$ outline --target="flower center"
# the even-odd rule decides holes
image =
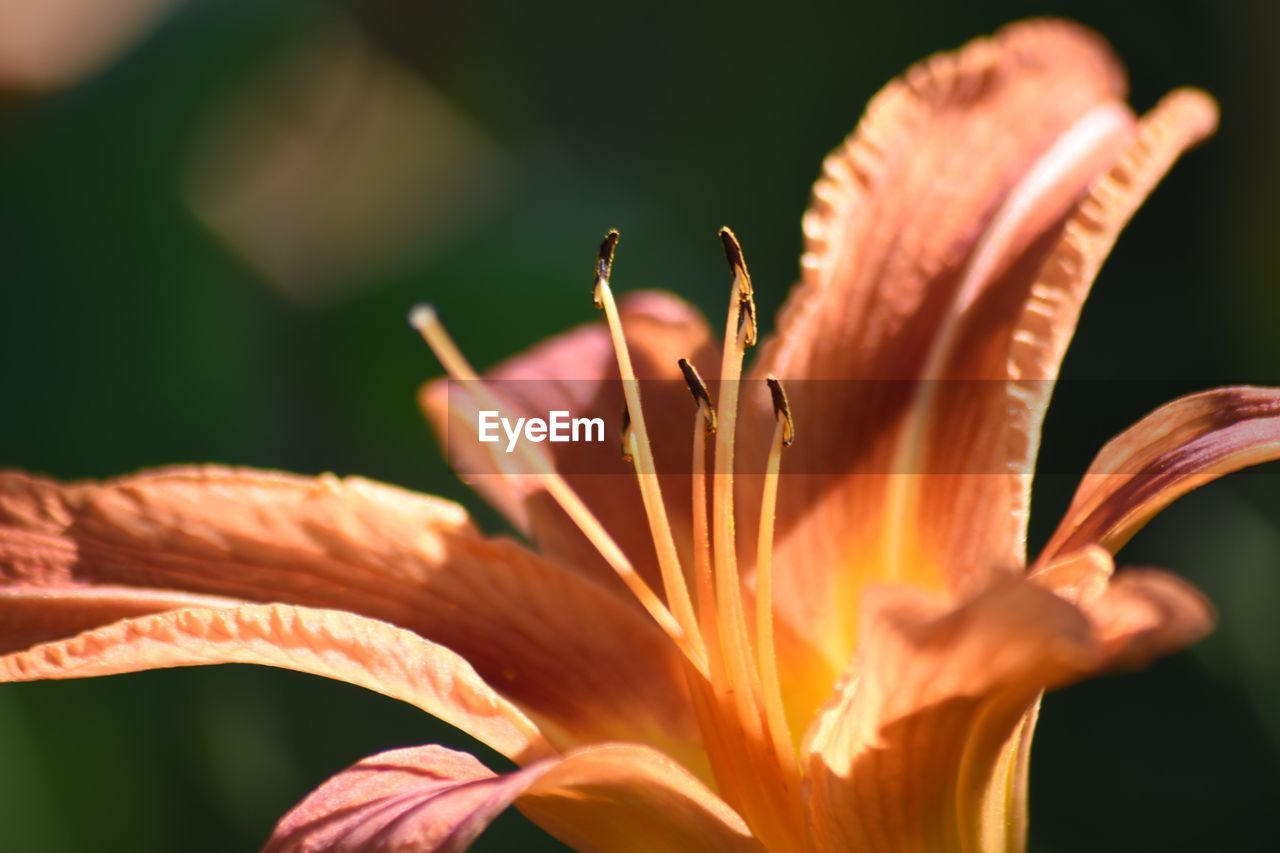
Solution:
[[[719,398],[715,405],[695,366],[683,358],[678,362],[695,400],[692,464],[692,574],[687,575],[679,555],[657,473],[637,379],[610,282],[619,234],[607,232],[596,259],[593,300],[606,317],[626,403],[621,452],[633,466],[659,564],[665,602],[650,588],[602,525],[554,468],[549,456],[527,443],[518,447],[520,471],[535,475],[680,650],[689,668],[689,685],[707,753],[722,793],[772,849],[785,849],[802,836],[799,793],[802,774],[784,710],[774,638],[772,603],[772,555],[775,511],[782,449],[794,441],[794,426],[784,388],[774,376],[767,379],[775,414],[775,426],[763,482],[755,572],[754,650],[738,563],[735,531],[734,447],[745,348],[756,344],[757,326],[751,279],[739,244],[730,228],[719,233],[733,277],[719,379]],[[430,307],[418,306],[410,313],[410,320],[453,379],[461,381],[480,407],[501,408],[455,345]],[[707,450],[714,436],[714,463],[708,497]],[[696,593],[696,609],[688,585],[691,577]]]

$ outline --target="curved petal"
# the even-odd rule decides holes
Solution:
[[[0,682],[92,677],[172,667],[235,663],[264,665],[313,674],[357,685],[412,704],[459,728],[513,760],[524,763],[555,753],[532,721],[488,686],[463,659],[449,650],[392,625],[343,612],[281,605],[247,605],[231,608],[175,610],[117,622],[75,636],[0,657]]]
[[[646,524],[635,521],[646,518],[633,467],[621,458],[617,439],[625,406],[615,356],[605,323],[594,323],[571,330],[503,363],[485,375],[491,390],[512,406],[513,416],[546,416],[551,410],[569,410],[573,417],[602,418],[609,426],[605,442],[547,445],[560,472],[619,544],[652,588],[662,590],[654,545]],[[708,366],[718,357],[705,322],[697,310],[671,294],[639,291],[620,299],[619,310],[637,376],[644,384],[645,414],[664,494],[678,496],[666,504],[678,544],[689,540],[691,445],[694,414],[677,362],[682,356]],[[615,575],[594,548],[532,478],[503,473],[498,461],[475,441],[476,426],[463,420],[460,401],[451,402],[448,381],[440,380],[425,385],[419,399],[458,471],[518,528],[532,537],[542,554],[622,589]]]
[[[559,747],[622,737],[654,743],[695,764],[699,740],[678,655],[654,624],[606,590],[542,560],[513,542],[482,538],[458,505],[360,479],[310,478],[245,470],[203,468],[162,470],[99,484],[61,484],[21,474],[0,474],[0,596],[23,603],[0,614],[0,652],[150,610],[190,605],[190,595],[247,601],[282,602],[350,611],[405,627],[466,657],[482,677],[536,718]]]
[[[1013,742],[1040,692],[1113,668],[1137,666],[1200,638],[1211,626],[1212,611],[1196,591],[1166,574],[1144,570],[1123,572],[1105,592],[1078,606],[1036,583],[1011,574],[998,576],[987,588],[957,608],[921,590],[904,586],[869,590],[856,671],[814,724],[810,742],[811,823],[820,849],[925,849],[930,850],[1021,849],[1019,815],[999,812],[1019,806],[1017,744]],[[1110,558],[1098,548],[1078,556],[1093,571],[1109,572]]]
[[[792,449],[784,468],[807,476],[783,478],[778,502],[777,607],[839,668],[853,651],[859,589],[873,581],[905,581],[964,592],[982,585],[987,572],[1024,565],[1025,493],[1044,404],[1088,285],[1120,228],[1177,154],[1211,130],[1217,113],[1207,95],[1177,93],[1137,124],[1122,103],[1123,74],[1100,39],[1069,24],[1033,20],[919,65],[876,97],[854,137],[828,159],[806,222],[805,272],[754,375],[770,371],[788,381],[792,410],[799,423],[841,424],[841,429],[812,430]],[[767,411],[750,420],[768,423]]]
[[[468,755],[433,746],[394,750],[364,759],[326,782],[280,821],[265,849],[271,853],[290,851],[464,850],[499,813],[513,802],[559,838],[579,849],[620,850],[757,850],[742,820],[679,765],[651,749],[628,744],[603,744],[538,763],[506,775],[496,775]]]
[[[1041,564],[1095,542],[1114,552],[1124,545],[1150,518],[1178,497],[1204,484],[1239,469],[1280,458],[1280,389],[1234,386],[1190,395],[1163,406],[1109,442],[1093,461],[1060,525],[1038,559]]]
[[[984,355],[1007,339],[1019,299],[1056,229],[1080,195],[1126,141],[1132,122],[1119,100],[1124,92],[1123,72],[1099,38],[1069,23],[1033,21],[918,63],[874,97],[855,133],[827,159],[804,222],[803,276],[779,318],[777,336],[765,345],[751,375],[771,372],[785,380],[796,422],[841,427],[808,430],[790,451],[784,470],[807,475],[784,477],[779,487],[776,603],[784,618],[808,632],[837,670],[849,659],[856,634],[858,592],[866,582],[899,579],[936,587],[944,583],[947,561],[932,549],[961,520],[957,508],[920,521],[920,531],[900,528],[920,506],[919,493],[938,488],[954,494],[960,485],[943,477],[917,482],[932,463],[901,457],[925,450],[932,418],[912,419],[936,411],[937,403],[914,398],[939,386],[920,379],[991,379],[990,364],[956,365],[979,328]],[[744,414],[745,457],[760,456],[771,425],[768,411]],[[959,435],[986,424],[983,417],[953,418],[949,427]],[[913,541],[931,548],[916,555],[897,550]],[[965,529],[993,526],[987,518]]]
[[[1018,479],[1013,521],[1024,531],[1030,500],[1031,475],[1034,469],[1043,422],[1057,376],[1090,286],[1123,228],[1181,154],[1213,132],[1217,122],[1217,106],[1203,91],[1184,89],[1169,94],[1141,120],[1136,141],[1079,204],[1032,287],[1012,336],[1008,359],[1008,411],[1011,421],[1006,430],[1007,463]]]

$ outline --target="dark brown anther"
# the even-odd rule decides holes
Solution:
[[[741,303],[742,315],[741,327],[743,327],[747,330],[743,340],[744,347],[751,347],[756,344],[758,336],[758,326],[755,311],[755,304],[753,299],[747,299]]]
[[[775,417],[780,419],[782,427],[782,445],[788,447],[792,445],[795,436],[794,425],[786,393],[780,381],[772,375],[768,375],[766,380],[771,394]]]
[[[624,407],[622,415],[621,442],[621,448],[623,460],[630,463],[634,460],[631,452],[632,436],[632,427],[629,409]]]
[[[743,344],[748,347],[756,345],[758,331],[754,300],[754,292],[749,272],[739,242],[731,229],[726,226],[720,229],[719,233],[728,263],[735,277],[743,319],[747,329]]]
[[[593,286],[593,301],[597,309],[604,309],[599,290],[601,282],[606,282],[610,280],[615,251],[621,235],[617,229],[610,229],[602,240],[597,257],[595,268],[595,276]]]
[[[697,404],[704,416],[704,424],[706,432],[710,434],[715,432],[717,428],[717,416],[706,385],[693,365],[686,358],[680,358],[678,363],[687,384]]]
[[[729,227],[725,226],[720,229],[719,233],[727,260],[732,272],[739,282],[740,296],[744,301],[751,298],[752,294],[751,280],[740,245],[734,233]]]

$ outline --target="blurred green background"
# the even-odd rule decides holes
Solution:
[[[729,222],[746,245],[764,318],[770,316],[797,273],[801,214],[822,156],[852,128],[867,97],[912,61],[1029,14],[1067,14],[1102,31],[1130,67],[1134,105],[1144,110],[1172,86],[1193,83],[1214,92],[1224,109],[1221,133],[1178,167],[1129,229],[1099,280],[1066,365],[1073,403],[1051,414],[1033,523],[1033,547],[1066,506],[1074,476],[1103,441],[1171,394],[1229,381],[1280,382],[1280,157],[1279,7],[1261,2],[1064,2],[693,4],[639,13],[597,3],[198,1],[177,4],[99,66],[38,92],[16,83],[0,100],[0,348],[5,406],[0,422],[0,463],[69,478],[108,476],[162,463],[212,461],[312,472],[357,473],[461,499],[492,529],[499,524],[448,472],[414,405],[414,389],[437,368],[403,321],[414,300],[435,301],[466,351],[482,366],[566,326],[593,318],[585,272],[603,229],[622,228],[619,287],[666,286],[717,312],[727,280],[714,229]],[[1175,504],[1127,549],[1125,562],[1165,564],[1202,586],[1221,610],[1221,628],[1201,645],[1145,671],[1077,686],[1047,698],[1033,756],[1032,850],[1256,850],[1275,844],[1280,762],[1280,480],[1273,472],[1236,476]],[[0,850],[252,850],[280,814],[331,773],[374,751],[429,741],[470,749],[471,742],[409,708],[344,685],[254,667],[222,667],[0,689]],[[515,814],[481,838],[481,849],[554,849],[554,843]]]

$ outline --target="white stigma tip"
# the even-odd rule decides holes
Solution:
[[[436,323],[437,315],[435,308],[431,305],[424,303],[420,303],[412,307],[409,313],[408,318],[409,325],[420,332],[424,329]]]

